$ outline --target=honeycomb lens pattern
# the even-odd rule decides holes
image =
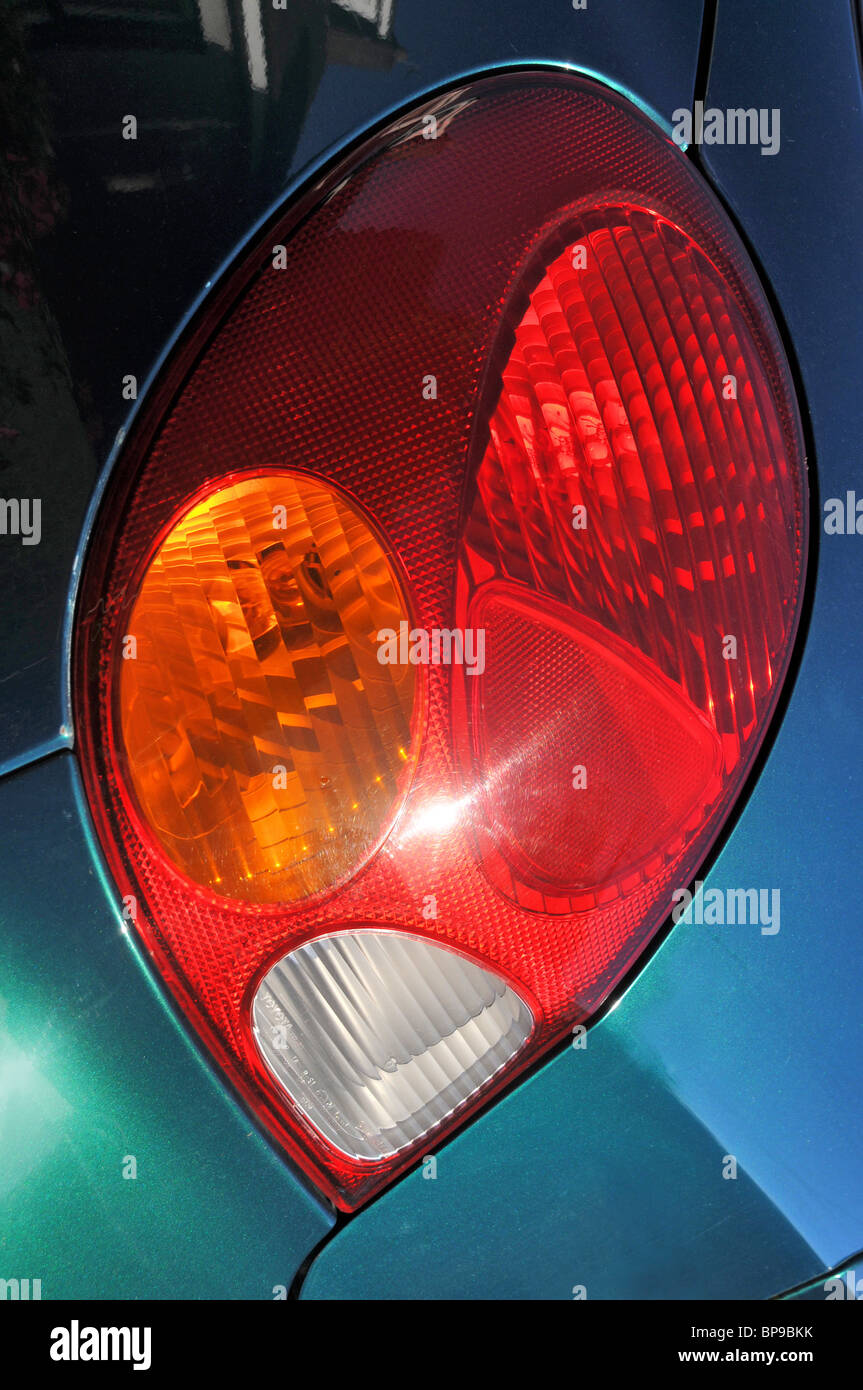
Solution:
[[[588,888],[630,895],[645,866],[653,878],[708,826],[761,737],[794,630],[801,573],[799,481],[773,396],[770,362],[759,349],[743,311],[712,261],[687,233],[650,208],[623,205],[587,212],[552,237],[519,322],[488,419],[462,557],[468,625],[493,624],[486,641],[496,657],[473,685],[472,756],[467,785],[493,786],[475,826],[486,871],[511,898],[550,912],[580,911]],[[507,740],[520,751],[507,784],[500,774]],[[573,797],[569,765],[585,766],[584,783]],[[573,749],[569,764],[559,754],[562,739]]]
[[[126,760],[142,815],[170,859],[187,877],[222,896],[261,902],[293,901],[329,888],[363,863],[389,823],[411,760],[415,667],[379,664],[376,633],[407,618],[406,602],[387,556],[365,520],[337,492],[305,477],[286,473],[243,479],[209,494],[175,522],[147,568],[123,637],[120,707]]]
[[[577,623],[563,606],[526,598],[513,585],[486,585],[470,621],[485,629],[487,644],[498,658],[471,688],[486,817],[491,843],[487,843],[479,816],[476,825],[486,872],[494,873],[498,850],[532,885],[574,898],[627,878],[630,892],[641,875],[636,871],[680,852],[689,833],[697,832],[721,790],[721,741],[708,720],[633,647],[611,643],[607,631],[595,624]],[[560,756],[570,739],[581,777],[573,791],[574,758]],[[513,768],[512,749],[520,750]]]
[[[808,507],[803,444],[790,372],[756,276],[724,213],[681,150],[625,98],[573,73],[498,73],[438,94],[355,147],[297,195],[249,247],[195,320],[130,429],[92,536],[75,614],[76,743],[94,826],[119,893],[136,898],[135,930],[190,1024],[268,1132],[339,1206],[352,1211],[453,1128],[461,1109],[391,1158],[350,1159],[301,1118],[252,1036],[252,1001],[268,967],[316,939],[364,926],[411,934],[467,954],[520,993],[535,1020],[531,1037],[481,1092],[484,1099],[597,1010],[669,914],[673,891],[696,876],[745,783],[787,671],[804,582]],[[445,664],[374,669],[382,701],[356,720],[336,701],[346,729],[374,729],[377,760],[351,750],[342,767],[375,799],[378,775],[391,790],[374,803],[338,794],[335,819],[315,818],[330,793],[271,709],[305,714],[320,737],[324,716],[272,691],[267,609],[246,598],[246,663],[223,650],[210,612],[199,719],[213,743],[190,757],[162,660],[146,717],[164,737],[171,777],[189,781],[152,802],[158,838],[144,828],[140,787],[127,768],[118,686],[131,676],[119,656],[142,566],[186,506],[243,475],[284,472],[288,459],[316,478],[345,525],[344,497],[353,498],[408,578],[413,623],[427,632],[485,628],[484,674]],[[271,843],[293,848],[291,868],[275,869],[238,791],[278,761],[299,772],[305,803],[279,811]],[[233,897],[203,891],[171,864],[182,847],[201,875],[230,868],[240,894],[248,867],[285,905]],[[378,556],[389,616],[374,623],[397,630],[405,605]],[[218,809],[222,744],[239,759]],[[257,720],[276,730],[279,756],[259,751]],[[404,744],[380,710],[422,735]],[[251,864],[234,863],[222,843],[239,839]],[[205,571],[185,558],[190,601]],[[726,633],[739,642],[735,663],[722,655]],[[574,766],[587,763],[587,789],[575,789]],[[184,812],[192,804],[208,830],[201,836]],[[275,243],[291,247],[285,267],[274,265]],[[288,553],[296,577],[308,541]],[[366,560],[352,544],[351,565],[366,576]],[[573,527],[575,505],[586,508],[587,528]],[[227,567],[214,545],[213,581]],[[300,897],[341,876],[333,892]],[[431,113],[440,138],[425,138]],[[178,641],[174,615],[162,627]]]

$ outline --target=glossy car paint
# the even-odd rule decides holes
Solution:
[[[57,193],[55,221],[38,244],[39,299],[32,314],[7,298],[15,336],[2,342],[4,360],[13,358],[23,337],[33,341],[5,416],[17,437],[2,436],[5,494],[62,498],[61,509],[45,508],[41,546],[2,548],[3,577],[32,621],[9,626],[0,645],[0,767],[9,772],[71,742],[62,626],[75,584],[69,578],[102,460],[135,413],[123,398],[122,377],[133,372],[142,384],[217,271],[274,203],[363,127],[464,71],[535,58],[578,63],[660,112],[692,99],[702,6],[649,2],[633,21],[622,11],[605,23],[588,14],[530,16],[521,6],[494,10],[402,0],[385,35],[374,35],[329,4],[308,0],[281,17],[292,30],[293,80],[262,90],[243,24],[249,7],[228,5],[228,29],[195,46],[186,20],[147,31],[98,19],[90,29],[46,20],[26,32],[26,63],[9,91],[23,122],[22,144]],[[122,927],[115,897],[100,868],[68,755],[62,753],[0,783],[11,831],[0,847],[3,952],[4,1050],[15,1062],[3,1098],[4,1189],[1,1222],[4,1277],[41,1278],[43,1296],[274,1297],[332,1225],[332,1214],[262,1142],[247,1114],[203,1063]],[[147,1149],[145,1191],[122,1177],[122,1161]],[[123,115],[139,112],[141,141],[129,150],[118,137]],[[25,1119],[15,1067],[39,1070]],[[156,1154],[145,1130],[161,1114]],[[47,129],[57,160],[44,157],[42,130]],[[16,38],[6,30],[3,49],[16,58]],[[64,353],[51,354],[57,323]],[[130,1193],[143,1194],[130,1221]]]
[[[561,1053],[443,1148],[434,1182],[414,1173],[325,1241],[333,1218],[268,1147],[180,1030],[106,902],[66,753],[2,781],[2,823],[17,827],[2,847],[5,1026],[11,1078],[36,1071],[25,1116],[3,1125],[16,1161],[3,1199],[4,1277],[46,1277],[43,1296],[272,1297],[323,1239],[302,1289],[303,1297],[565,1297],[584,1284],[591,1296],[763,1296],[810,1280],[863,1244],[863,1190],[853,1122],[860,1109],[854,846],[860,762],[851,715],[860,662],[846,613],[859,607],[860,567],[852,537],[822,542],[813,623],[796,688],[765,771],[711,878],[712,884],[780,886],[784,921],[778,937],[744,939],[755,928],[677,928],[581,1050]],[[57,386],[56,444],[33,448],[26,461],[45,499],[64,492],[63,526],[30,552],[3,548],[4,578],[41,596],[43,623],[11,633],[0,649],[0,723],[6,768],[67,741],[60,634],[74,547],[99,465],[127,411],[119,383],[127,371],[143,378],[197,291],[294,174],[391,108],[469,69],[531,59],[574,63],[614,83],[666,118],[694,97],[702,6],[688,3],[530,9],[401,2],[390,35],[369,44],[383,67],[346,67],[344,34],[322,64],[326,5],[297,5],[303,71],[318,76],[301,101],[289,82],[287,105],[262,87],[241,40],[225,55],[144,51],[125,40],[108,57],[55,43],[34,57],[52,95],[57,162],[70,195],[69,214],[40,254],[45,297],[58,321],[76,392]],[[860,168],[859,73],[849,6],[832,0],[809,19],[771,12],[769,30],[742,5],[721,5],[709,99],[721,105],[782,106],[783,153],[772,161],[747,148],[712,150],[710,168],[762,264],[791,334],[812,414],[823,495],[853,487],[851,439],[860,438],[847,252],[862,209],[859,187],[848,195],[848,168]],[[159,91],[159,151],[110,188],[124,154],[108,137],[124,115]],[[146,1156],[148,1191],[117,1174],[136,1141]],[[71,88],[64,78],[92,60],[92,75]],[[737,1182],[721,1179],[727,1154],[740,1162]]]
[[[862,1000],[858,874],[863,778],[858,720],[861,661],[856,616],[863,607],[859,536],[821,537],[815,510],[814,605],[795,686],[772,751],[739,822],[708,877],[710,886],[765,885],[781,890],[782,924],[777,936],[759,936],[757,928],[678,925],[614,1010],[590,1034],[585,1052],[569,1050],[455,1140],[440,1157],[436,1182],[414,1175],[334,1239],[313,1266],[303,1297],[465,1296],[571,1297],[573,1285],[586,1285],[589,1297],[765,1297],[801,1283],[849,1258],[863,1243],[863,1155],[858,1137],[863,1091],[859,1041]],[[759,258],[796,354],[811,419],[821,497],[842,496],[859,481],[858,444],[863,427],[858,372],[863,145],[860,76],[851,9],[841,3],[754,17],[750,5],[722,0],[706,104],[782,108],[783,148],[775,158],[748,147],[704,147],[704,161]],[[721,1177],[725,1155],[736,1156],[741,1176],[734,1182]]]
[[[3,962],[0,1008],[0,1081],[3,1119],[0,1188],[2,1278],[41,1279],[41,1298],[274,1298],[289,1287],[300,1261],[329,1228],[333,1218],[285,1166],[239,1107],[226,1101],[223,1087],[166,1009],[160,992],[151,987],[118,917],[111,913],[88,838],[74,757],[63,752],[0,781],[0,822],[4,827]]]
[[[149,19],[123,20],[121,7],[92,5],[90,21],[68,6],[63,19],[47,6],[34,22],[15,27],[15,15],[40,7],[16,6],[0,14],[0,55],[5,61],[4,104],[0,109],[47,185],[43,218],[51,225],[38,236],[38,275],[43,294],[38,313],[21,326],[19,305],[0,345],[4,361],[24,358],[11,390],[9,425],[20,433],[13,442],[0,435],[6,495],[63,496],[63,508],[45,510],[43,542],[22,556],[8,547],[0,549],[0,579],[17,588],[31,618],[6,632],[0,651],[0,771],[25,763],[36,749],[68,746],[62,628],[70,574],[94,485],[117,433],[130,422],[122,378],[132,374],[142,386],[193,304],[275,202],[297,187],[326,156],[396,109],[469,71],[534,60],[573,64],[599,75],[659,114],[692,99],[702,11],[700,0],[651,0],[613,5],[608,13],[512,4],[491,7],[459,0],[399,0],[379,33],[344,6],[324,0],[294,0],[278,14],[263,0],[152,0]],[[136,115],[139,139],[127,141],[120,135],[124,116]],[[29,60],[12,69],[19,44]],[[38,409],[35,386],[51,410]],[[63,352],[53,351],[57,322]]]
[[[863,1260],[858,1259],[854,1264],[822,1275],[817,1279],[784,1295],[784,1301],[858,1301],[863,1293]]]

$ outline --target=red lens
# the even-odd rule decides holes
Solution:
[[[80,596],[76,674],[81,764],[101,842],[120,890],[138,899],[137,928],[176,998],[261,1121],[326,1192],[352,1209],[602,1003],[670,912],[672,892],[693,879],[739,796],[776,704],[792,648],[803,584],[807,497],[799,425],[789,374],[766,304],[734,234],[680,151],[633,107],[588,79],[545,73],[496,76],[447,94],[396,122],[313,187],[245,256],[179,347],[131,436],[99,520]],[[325,888],[277,902],[218,895],[186,875],[138,801],[119,711],[120,656],[148,565],[195,500],[237,478],[282,472],[320,479],[384,556],[378,563],[411,615],[391,625],[393,662],[417,667],[409,783],[402,777],[349,876],[308,871],[299,880]],[[533,1019],[523,1046],[390,1158],[361,1162],[326,1136],[263,1061],[252,1027],[252,998],[273,963],[304,944],[359,927],[396,930],[453,948],[511,987]],[[206,727],[236,748],[234,779],[245,807],[253,803],[280,659],[260,638],[252,686],[227,691],[228,726],[207,694]],[[152,753],[190,798],[197,795],[167,719],[156,720]],[[305,548],[305,594],[325,594],[334,574]],[[310,684],[320,731],[336,687]],[[206,553],[176,583],[209,582]],[[205,779],[220,772],[214,734],[207,744]],[[317,799],[330,797],[329,774],[314,761]],[[194,681],[226,666],[217,650]],[[339,1108],[328,1091],[317,1112]]]

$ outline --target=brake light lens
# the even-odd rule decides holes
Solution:
[[[547,73],[484,78],[399,119],[315,184],[240,261],[181,342],[133,430],[103,506],[83,577],[75,638],[76,719],[82,770],[101,844],[141,936],[174,997],[262,1124],[338,1205],[351,1210],[439,1141],[461,1118],[598,1008],[669,915],[673,890],[694,878],[742,791],[788,669],[805,575],[807,492],[799,423],[787,365],[761,291],[731,228],[679,150],[628,103],[585,78]]]

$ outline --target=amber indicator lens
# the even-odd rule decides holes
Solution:
[[[390,825],[410,769],[416,667],[378,662],[377,632],[408,618],[407,604],[394,569],[368,523],[343,495],[303,475],[288,472],[236,479],[194,504],[172,526],[147,566],[122,638],[119,715],[126,760],[142,817],[173,864],[192,880],[222,896],[257,902],[293,901],[328,889],[361,866]]]
[[[790,369],[755,271],[720,205],[673,141],[629,101],[585,76],[541,70],[497,73],[433,95],[317,173],[249,243],[169,357],[118,458],[89,546],[76,607],[74,674],[77,751],[91,815],[124,914],[189,1023],[265,1130],[337,1205],[350,1212],[439,1146],[463,1119],[599,1012],[711,859],[755,773],[790,665],[805,586],[809,506],[805,448]]]

